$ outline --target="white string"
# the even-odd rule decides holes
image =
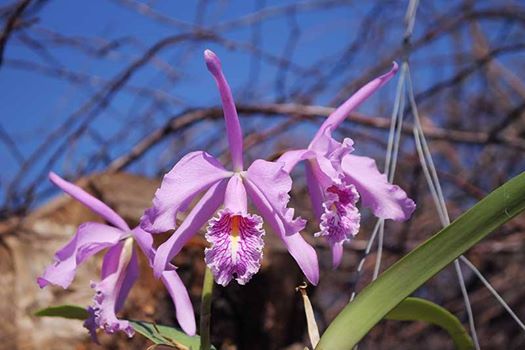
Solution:
[[[410,69],[407,69],[407,91],[412,114],[414,118],[414,138],[416,147],[422,168],[433,199],[435,203],[441,223],[444,227],[450,224],[450,220],[447,211],[446,206],[434,163],[421,126],[418,110],[414,95]],[[461,268],[457,259],[454,262],[455,269],[464,301],[468,319],[469,326],[476,350],[480,349],[474,318],[470,301]]]
[[[382,219],[378,219],[376,223],[373,230],[370,238],[365,249],[365,250],[364,254],[359,263],[356,271],[357,275],[355,285],[350,298],[350,302],[351,302],[355,299],[357,292],[356,293],[357,282],[359,279],[362,273],[364,264],[366,260],[366,258],[369,254],[373,244],[375,240],[376,235],[378,234],[379,228],[381,224]]]
[[[405,93],[408,97],[412,114],[414,118],[414,127],[413,131],[416,148],[423,171],[441,223],[444,227],[450,224],[450,220],[434,162],[421,125],[413,88],[407,56],[403,63],[396,91],[396,96],[391,121],[385,163],[385,172],[389,181],[393,181],[396,167],[404,113]],[[522,329],[525,331],[525,325],[513,311],[490,283],[472,263],[465,256],[461,256],[453,262],[466,308],[470,330],[476,350],[480,349],[473,313],[460,263],[460,259],[470,269],[474,272],[479,279]],[[379,237],[373,280],[377,278],[380,268],[383,247],[384,227],[384,220],[378,219],[366,247],[365,253],[357,267],[358,279],[361,274],[366,259],[377,236]],[[410,0],[405,17],[406,28],[404,36],[405,45],[408,43],[413,31],[419,0]],[[349,301],[354,301],[356,294],[355,288]]]
[[[385,171],[388,181],[392,183],[397,165],[397,163],[404,115],[405,103],[405,77],[408,66],[403,62],[401,70],[400,76],[396,90],[396,97],[392,114],[385,163]],[[379,219],[378,243],[372,281],[376,280],[379,274],[381,265],[383,249],[384,235],[384,230],[385,224],[383,219]]]
[[[510,307],[504,300],[490,283],[482,274],[470,260],[463,256],[460,256],[460,260],[465,264],[473,271],[486,287],[511,316],[520,327],[525,331],[525,325],[513,311]]]

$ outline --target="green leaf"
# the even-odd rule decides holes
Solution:
[[[384,317],[389,320],[408,321],[424,321],[439,326],[449,333],[455,345],[458,350],[469,350],[475,348],[472,340],[458,318],[444,308],[427,300],[419,298],[408,297],[399,304]]]
[[[79,306],[73,305],[62,305],[60,306],[49,307],[39,310],[35,313],[35,316],[44,317],[60,317],[68,319],[72,319],[83,320],[88,319],[89,315],[86,309]]]
[[[200,336],[189,336],[183,332],[175,328],[167,326],[157,325],[148,322],[129,320],[130,323],[136,332],[146,337],[156,344],[161,345],[166,345],[183,349],[198,350],[200,345]],[[68,319],[72,319],[83,320],[88,319],[89,315],[86,309],[75,305],[61,305],[42,309],[36,312],[35,316],[44,317],[42,316],[55,317],[60,317]],[[215,349],[212,345],[211,349]]]
[[[321,338],[316,350],[337,350],[352,349],[386,314],[428,280],[494,230],[525,210],[525,172],[509,181],[494,191],[457,219],[452,223],[398,261],[382,274],[379,278],[364,289],[353,302],[346,306],[329,326]]]
[[[172,346],[182,348],[181,345],[191,350],[198,350],[200,346],[200,336],[189,336],[183,332],[175,328],[141,321],[137,321],[129,320],[136,332],[144,336],[156,344]],[[211,349],[215,349],[212,345]]]

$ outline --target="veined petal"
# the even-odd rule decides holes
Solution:
[[[205,152],[197,151],[188,154],[179,161],[164,177],[160,188],[156,191],[152,207],[146,210],[141,219],[141,227],[146,231],[153,233],[165,232],[176,227],[176,217],[178,212],[186,210],[188,206],[197,194],[224,178],[231,176],[233,174],[225,170],[218,160]]]
[[[361,197],[363,205],[371,209],[375,216],[385,219],[392,219],[398,221],[402,221],[408,219],[415,209],[415,204],[400,187],[389,183],[385,175],[380,173],[373,159],[366,157],[352,155],[348,155],[343,158],[342,167],[348,182],[354,184]]]
[[[292,150],[284,152],[277,160],[277,163],[284,163],[283,171],[290,173],[297,164],[299,162],[303,160],[310,159],[316,156],[316,154],[314,151],[307,149],[300,149],[296,150]]]
[[[109,222],[122,230],[127,231],[130,229],[126,222],[112,209],[104,203],[79,187],[63,179],[54,172],[50,172],[48,176],[51,182],[60,188],[65,192],[102,217]]]
[[[393,62],[392,69],[387,73],[371,81],[362,87],[345,102],[332,113],[325,121],[311,142],[315,143],[320,136],[327,130],[335,130],[347,117],[351,112],[365,101],[369,97],[391,79],[395,75],[399,68],[397,63]]]
[[[192,304],[186,288],[175,270],[170,268],[162,273],[161,278],[171,297],[175,307],[177,320],[183,331],[189,335],[192,336],[196,334],[196,325],[194,312]]]
[[[154,259],[154,273],[158,278],[166,267],[168,263],[182,248],[185,244],[213,215],[217,209],[224,201],[224,194],[226,185],[226,181],[220,181],[210,188],[190,212],[178,228],[168,240],[159,246]]]
[[[296,261],[305,275],[312,284],[317,285],[319,278],[319,271],[317,255],[314,248],[310,246],[298,232],[294,234],[288,235],[285,226],[279,215],[276,215],[275,210],[266,197],[262,194],[260,190],[250,182],[246,181],[245,185],[249,197],[263,217],[283,241],[289,252]]]
[[[215,53],[210,50],[205,50],[204,55],[205,61],[208,69],[213,76],[218,87],[221,98],[226,126],[226,130],[232,159],[233,166],[236,171],[241,171],[243,168],[243,141],[242,132],[233,97],[229,86],[223,73],[221,62]]]
[[[292,187],[292,180],[290,176],[283,168],[284,163],[271,162],[259,159],[253,162],[246,172],[245,184],[250,183],[252,187],[257,188],[259,193],[263,196],[272,209],[271,211],[272,215],[277,215],[284,226],[285,234],[294,234],[305,228],[306,221],[300,218],[294,218],[294,209],[287,207],[290,198],[289,193]]]
[[[325,201],[323,204],[324,212],[321,216],[320,225],[320,231],[315,234],[316,237],[324,237],[332,248],[334,268],[338,266],[341,260],[343,242],[348,241],[358,233],[360,225],[360,214],[356,206],[359,196],[354,185],[350,184],[343,183],[330,185],[325,191]]]
[[[75,275],[77,266],[91,256],[104,249],[112,246],[118,243],[121,238],[127,233],[114,227],[98,223],[89,222],[80,225],[74,237],[62,248],[55,254],[55,260],[53,264],[47,267],[42,276],[37,279],[38,284],[42,288],[50,284],[59,285],[65,289],[70,285]]]
[[[93,303],[88,310],[90,317],[85,321],[84,326],[89,329],[91,336],[96,338],[96,330],[94,327],[102,329],[108,334],[112,334],[118,331],[123,331],[130,337],[134,335],[134,330],[127,320],[119,320],[116,316],[117,306],[121,306],[138,274],[138,266],[135,252],[132,245],[133,240],[129,239],[118,244],[121,245],[118,265],[116,271],[110,274],[96,284],[92,282],[92,286],[95,290],[95,295],[93,299]]]
[[[240,285],[245,285],[260,268],[263,253],[262,251],[264,244],[262,237],[266,234],[262,226],[263,223],[262,218],[256,215],[232,213],[229,209],[225,209],[219,212],[218,217],[210,220],[206,235],[206,239],[211,243],[211,247],[205,249],[205,261],[210,268],[218,284],[226,286],[234,277]]]

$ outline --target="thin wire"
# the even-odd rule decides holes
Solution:
[[[366,259],[370,252],[376,236],[377,236],[382,219],[378,219],[376,223],[372,232],[372,234],[366,246],[364,254],[359,263],[356,272],[357,274],[356,281],[354,284],[354,290],[353,290],[350,298],[350,302],[352,302],[355,298],[357,293],[356,290],[357,283],[362,275],[364,263],[365,263]]]
[[[407,69],[407,65],[404,62],[401,69],[400,78],[397,86],[396,97],[394,107],[392,114],[385,164],[385,171],[388,181],[392,183],[397,165],[397,160],[399,152],[399,146],[401,138],[401,133],[403,121],[405,104],[405,78]],[[380,219],[376,257],[372,279],[372,281],[376,280],[379,274],[382,260],[384,236],[384,229],[385,225],[384,220]]]
[[[520,327],[525,331],[525,324],[521,320],[499,294],[486,278],[482,274],[470,260],[463,256],[460,256],[460,260],[465,264],[473,271],[486,287],[511,316]]]
[[[440,219],[443,226],[447,226],[450,222],[437,174],[420,122],[419,114],[415,100],[411,78],[410,69],[407,69],[407,91],[413,117],[414,117],[414,138],[421,165],[431,193],[437,208]],[[454,264],[465,306],[467,313],[469,326],[476,350],[480,350],[479,340],[477,334],[473,312],[461,268],[457,259],[455,259]]]
[[[380,220],[380,225],[378,239],[378,243],[376,255],[376,259],[374,269],[372,280],[372,281],[376,280],[379,274],[381,263],[383,249],[384,233],[384,220]]]

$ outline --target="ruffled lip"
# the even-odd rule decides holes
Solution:
[[[211,247],[205,249],[205,261],[212,271],[218,284],[225,286],[234,278],[241,285],[245,285],[260,268],[263,252],[264,243],[263,238],[265,234],[262,218],[257,215],[232,213],[228,208],[220,211],[217,217],[210,219],[206,234],[206,239],[211,243]]]

